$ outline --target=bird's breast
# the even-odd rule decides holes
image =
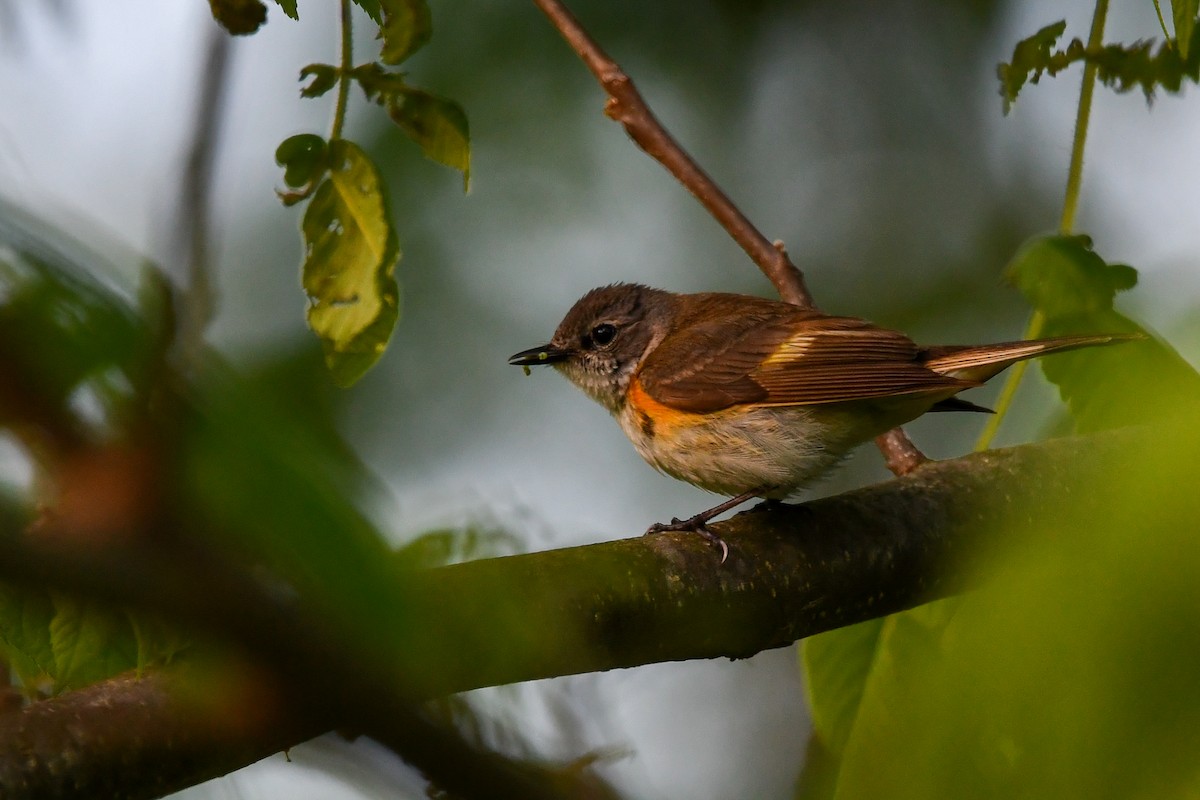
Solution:
[[[708,414],[680,411],[655,401],[635,378],[626,396],[626,401],[615,413],[616,419],[641,456],[654,467],[674,477],[713,492],[730,495],[762,490],[765,495],[784,497],[820,475],[842,458],[847,448],[830,449],[829,443],[843,439],[832,427],[839,424],[836,416],[809,408],[795,407],[771,408],[740,404]]]

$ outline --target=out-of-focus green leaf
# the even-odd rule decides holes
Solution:
[[[806,763],[800,782],[804,800],[817,800],[834,797],[834,791],[842,781],[841,776],[848,749],[874,734],[869,730],[887,723],[888,694],[898,689],[890,683],[894,672],[905,672],[905,664],[916,665],[936,655],[940,646],[938,639],[955,601],[950,600],[931,604],[906,612],[821,634],[804,641],[802,655],[813,727],[809,751],[818,756],[811,765]]]
[[[0,651],[29,694],[52,690],[56,671],[50,633],[50,627],[55,611],[49,596],[43,592],[23,591],[0,586]]]
[[[880,618],[815,636],[804,642],[802,652],[814,735],[820,738],[828,751],[839,755],[844,749],[853,728],[869,673],[879,653],[887,618]]]
[[[431,37],[432,27],[430,10],[425,0],[381,0],[383,21],[379,31],[383,41],[381,59],[385,64],[394,65],[400,64],[427,43]]]
[[[997,72],[1001,85],[1000,92],[1004,102],[1004,111],[1006,115],[1027,81],[1038,82],[1043,72],[1052,69],[1052,48],[1065,31],[1067,23],[1063,20],[1044,27],[1031,36],[1018,42],[1014,49],[1011,62],[998,64]]]
[[[297,0],[275,0],[276,3],[287,16],[294,20],[298,20]]]
[[[1175,46],[1166,41],[1155,51],[1155,42],[1151,40],[1137,41],[1131,44],[1110,44],[1089,50],[1079,38],[1072,40],[1065,50],[1050,51],[1065,29],[1065,23],[1060,22],[1042,29],[1016,46],[1011,63],[1000,63],[997,70],[1005,113],[1009,111],[1018,94],[1027,81],[1037,83],[1044,72],[1054,76],[1076,62],[1085,61],[1095,66],[1097,78],[1104,84],[1121,93],[1140,86],[1148,101],[1152,99],[1158,86],[1170,92],[1180,92],[1184,78],[1200,82],[1200,51],[1197,40],[1200,30],[1193,27],[1186,42]]]
[[[279,145],[275,153],[276,163],[285,168],[284,182],[290,187],[297,188],[307,185],[321,178],[328,167],[328,146],[323,138],[314,134],[297,134],[286,139]]]
[[[435,161],[458,170],[463,174],[464,191],[469,186],[470,170],[470,143],[467,117],[460,106],[453,101],[418,90],[410,89],[395,97],[388,105],[388,112],[393,121],[414,141],[421,147],[426,156]]]
[[[138,648],[131,629],[123,615],[90,602],[58,594],[52,596],[55,613],[50,625],[50,637],[54,659],[56,690],[63,691],[79,688],[133,668],[137,665]]]
[[[308,318],[310,327],[321,337],[330,373],[339,385],[351,385],[382,355],[398,317],[398,289],[393,274],[400,252],[387,206],[382,180],[368,156],[352,142],[337,140],[329,143],[329,172],[309,203],[302,225],[306,252],[302,283],[310,299]]]
[[[1197,15],[1200,10],[1200,0],[1171,0],[1172,11],[1175,30],[1175,37],[1181,56],[1184,60],[1188,59],[1191,40],[1194,33]]]
[[[312,63],[302,68],[299,75],[301,81],[311,77],[311,82],[301,89],[301,96],[307,98],[315,98],[323,95],[335,87],[338,79],[338,68],[328,64],[320,63]]]
[[[1176,408],[1180,398],[1191,397],[1200,405],[1200,376],[1171,346],[1113,308],[1116,293],[1134,287],[1138,274],[1130,266],[1106,263],[1093,249],[1086,236],[1049,235],[1035,238],[1021,248],[1004,273],[1044,318],[1043,335],[1052,336],[1091,333],[1135,334],[1146,338],[1102,348],[1090,348],[1039,359],[1046,377],[1057,386],[1072,415],[1077,432],[1088,432],[1157,419],[1170,408]]]
[[[1045,235],[1034,238],[1023,244],[1005,270],[1005,277],[1041,312],[1051,318],[1077,314],[1086,314],[1111,309],[1116,293],[1132,288],[1137,282],[1137,271],[1126,265],[1106,263],[1092,248],[1092,241],[1086,236]]]
[[[215,20],[230,33],[236,35],[245,35],[253,33],[266,21],[267,7],[259,0],[209,0],[212,13]]]
[[[0,403],[0,426],[10,421],[6,415],[36,415],[44,425],[72,427],[70,403],[78,391],[87,388],[108,412],[129,399],[125,381],[134,382],[151,348],[142,328],[129,312],[99,290],[42,262],[38,256],[18,250],[0,253],[0,352],[10,372],[0,392],[8,401]],[[12,372],[20,372],[20,380],[14,379]]]
[[[1107,464],[1088,466],[1097,481],[1086,491],[1051,499],[1054,515],[1030,518],[1027,531],[997,531],[993,540],[1011,542],[987,567],[988,582],[954,601],[954,611],[935,626],[908,625],[903,614],[889,640],[885,658],[877,659],[841,766],[835,796],[840,800],[954,798],[1191,798],[1200,786],[1194,753],[1200,745],[1200,692],[1194,674],[1200,659],[1200,630],[1193,611],[1200,606],[1200,540],[1194,535],[1200,514],[1196,452],[1200,447],[1200,426],[1191,404],[1175,415],[1182,424],[1147,432],[1141,443],[1113,455]]]

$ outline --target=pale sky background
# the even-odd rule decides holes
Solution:
[[[714,498],[658,475],[643,464],[604,413],[548,371],[527,379],[504,363],[510,353],[544,342],[572,301],[592,285],[634,279],[677,290],[769,291],[768,285],[662,172],[600,114],[602,98],[566,47],[538,58],[544,69],[562,72],[576,96],[549,125],[535,120],[561,84],[482,73],[474,105],[464,96],[475,139],[472,193],[463,197],[458,176],[423,163],[414,147],[403,168],[436,175],[420,206],[400,206],[405,314],[382,366],[345,397],[344,431],[390,492],[378,512],[399,539],[437,525],[475,523],[519,529],[531,550],[634,535],[654,521],[696,512]],[[169,261],[171,226],[208,11],[206,3],[153,0],[76,0],[65,20],[29,7],[18,35],[0,40],[0,194],[53,220],[74,219],[73,233],[106,251],[142,253]],[[637,53],[617,52],[654,107],[771,237],[784,237],[798,263],[831,263],[851,249],[862,221],[857,198],[838,193],[868,191],[881,156],[857,147],[863,117],[855,107],[855,76],[840,74],[841,48],[877,37],[882,61],[912,71],[907,89],[920,104],[922,82],[943,79],[919,49],[922,26],[902,2],[874,5],[869,19],[852,19],[805,6],[780,31],[803,31],[809,14],[821,18],[820,37],[763,32],[751,66],[749,113],[718,126],[723,108],[687,101],[666,69]],[[741,662],[715,661],[649,667],[484,692],[485,705],[515,720],[544,754],[569,759],[596,747],[629,749],[609,770],[633,798],[789,797],[802,752],[780,754],[779,741],[801,742],[807,724],[794,649],[785,648]],[[272,153],[293,132],[327,130],[333,100],[301,101],[296,76],[306,62],[335,60],[334,4],[301,0],[299,23],[271,8],[267,26],[235,44],[230,104],[216,176],[214,221],[222,306],[213,339],[233,357],[304,338],[297,209],[282,209],[270,190],[282,184]],[[1120,95],[1097,88],[1079,223],[1107,259],[1138,266],[1143,280],[1127,308],[1160,332],[1191,331],[1175,344],[1195,362],[1200,279],[1196,189],[1200,184],[1200,108],[1194,86],[1147,107],[1139,92]],[[966,77],[973,100],[932,113],[985,139],[986,163],[974,167],[1002,187],[1019,175],[1061,199],[1081,70],[1026,88],[1011,116],[1002,117],[993,69],[1018,40],[1059,17],[1068,19],[1068,36],[1087,36],[1091,3],[1017,3]],[[185,793],[199,797],[374,797],[402,789],[421,797],[420,783],[367,746],[326,740]],[[977,175],[949,173],[899,211],[907,237],[940,235],[935,248],[970,252]],[[879,294],[919,285],[920,274],[882,287],[885,276],[848,258],[840,275],[808,274],[819,300],[838,313],[867,314]],[[472,14],[497,3],[435,2],[431,64],[473,53]],[[999,280],[979,287],[978,318],[919,322],[930,333],[958,330],[999,340],[1019,337],[1023,319],[992,317]],[[1113,4],[1107,39],[1161,36],[1149,1]],[[462,301],[461,313],[422,306],[423,269],[435,264]],[[938,419],[949,434],[932,445],[934,455],[949,456],[970,446],[978,421]],[[830,491],[884,476],[875,454],[865,452],[821,490]],[[890,154],[902,170],[941,170],[940,152],[916,146]],[[375,111],[356,101],[347,130],[365,140],[374,135]],[[1005,428],[1008,443],[1034,435],[1046,416],[1035,404],[1032,418]],[[569,737],[552,721],[563,706],[575,721]],[[359,28],[359,61],[374,48],[364,25]],[[545,22],[529,4],[529,30],[544,34]],[[424,54],[412,63],[412,80],[421,85]],[[1039,226],[1046,231],[1058,224],[1054,205]],[[583,169],[584,181],[562,176]]]

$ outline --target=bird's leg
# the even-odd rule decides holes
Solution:
[[[646,535],[670,531],[695,532],[722,551],[721,563],[725,562],[728,556],[729,549],[727,544],[707,527],[707,523],[715,517],[760,495],[763,490],[759,489],[740,494],[685,520],[673,518],[671,523],[656,523],[647,528]]]

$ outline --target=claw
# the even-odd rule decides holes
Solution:
[[[674,517],[670,523],[655,523],[648,528],[645,535],[649,535],[671,531],[696,533],[706,540],[710,544],[719,548],[721,552],[720,564],[725,564],[729,554],[729,548],[726,542],[708,528],[703,519],[698,516],[683,521]]]

